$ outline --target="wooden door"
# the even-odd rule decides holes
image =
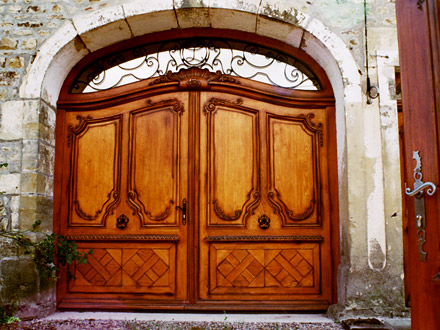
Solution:
[[[247,80],[219,82],[219,91],[210,88],[207,71],[195,69],[181,73],[185,80],[180,86],[160,86],[162,80],[146,82],[140,92],[109,101],[105,91],[101,99],[86,94],[58,111],[57,135],[61,140],[57,146],[57,183],[59,198],[56,203],[58,230],[76,241],[82,250],[94,249],[87,264],[75,267],[75,279],[63,278],[58,287],[58,308],[188,309],[241,310],[289,310],[294,309],[323,310],[335,301],[335,270],[339,240],[331,238],[338,233],[337,194],[329,191],[337,192],[333,100],[283,98],[243,87]],[[206,86],[194,92],[194,86]],[[186,217],[182,217],[185,199]]]
[[[182,212],[175,206],[182,206],[182,201],[188,197],[188,102],[186,93],[175,93],[170,97],[158,97],[140,100],[97,110],[60,112],[58,120],[63,141],[61,146],[63,163],[61,179],[62,190],[60,232],[77,241],[82,250],[94,249],[87,263],[78,265],[74,271],[75,279],[65,279],[59,288],[60,307],[67,306],[92,307],[96,306],[117,307],[129,299],[131,308],[143,300],[158,301],[165,306],[187,300],[187,238],[188,228],[182,220]]]
[[[404,123],[405,157],[405,181],[411,190],[417,177],[424,182],[432,182],[438,187],[440,182],[439,173],[439,136],[440,84],[439,25],[440,9],[437,1],[431,0],[421,1],[399,0],[396,4],[398,26],[400,61]],[[440,327],[440,223],[439,219],[440,195],[438,191],[430,197],[425,189],[423,202],[419,199],[407,196],[405,205],[408,216],[408,242],[409,260],[410,296],[412,329],[434,330]],[[420,209],[424,207],[424,217],[416,221],[416,216],[421,214]],[[419,156],[421,163],[421,171],[417,171],[418,164],[416,160]]]
[[[200,124],[200,151],[199,244],[199,304],[208,304],[213,301],[220,305],[230,305],[240,301],[249,304],[253,303],[259,309],[302,305],[303,308],[325,309],[331,299],[331,258],[327,153],[327,116],[331,109],[307,109],[289,106],[281,106],[244,97],[206,92],[201,95]]]

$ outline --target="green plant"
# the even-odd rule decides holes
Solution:
[[[13,240],[20,249],[23,254],[32,256],[41,277],[55,280],[58,276],[59,266],[63,266],[70,265],[75,262],[79,264],[86,264],[89,255],[93,253],[92,249],[86,252],[78,251],[76,243],[65,236],[53,233],[51,234],[40,233],[44,238],[36,241],[30,237],[31,233],[35,233],[42,221],[38,220],[33,225],[33,231],[15,231],[0,229],[0,237],[7,238]],[[69,277],[74,276],[68,267],[66,271]]]
[[[75,262],[79,264],[87,263],[88,255],[93,253],[92,248],[87,252],[82,252],[77,250],[77,244],[73,241],[62,235],[53,233],[49,234],[38,232],[38,227],[42,224],[41,220],[36,220],[32,226],[32,231],[16,231],[1,227],[0,230],[0,237],[6,238],[15,242],[17,246],[23,254],[32,256],[41,277],[56,280],[58,276],[59,266],[63,266],[70,265]],[[68,267],[66,270],[69,277],[74,276]],[[0,211],[5,209],[4,203],[0,201]],[[9,166],[7,163],[0,163],[0,168]],[[0,192],[1,195],[5,192]]]
[[[5,304],[7,305],[0,306],[0,324],[10,324],[12,323],[22,321],[17,317],[13,316],[13,314],[16,308],[16,306],[12,304]]]

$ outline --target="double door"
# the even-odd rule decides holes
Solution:
[[[55,220],[61,233],[76,241],[82,251],[93,249],[87,263],[74,266],[74,278],[65,278],[58,284],[58,307],[63,308],[189,309],[324,309],[332,302],[333,282],[328,154],[329,150],[328,122],[333,113],[333,108],[304,107],[224,93],[184,91],[133,100],[92,110],[60,111],[57,121],[64,139],[57,147],[57,157],[62,159],[62,173],[60,181],[60,217]]]

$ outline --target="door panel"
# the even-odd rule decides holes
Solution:
[[[88,258],[88,263],[76,266],[75,277],[70,283],[69,289],[71,292],[110,293],[137,293],[160,294],[175,295],[176,279],[176,245],[172,243],[160,243],[140,244],[112,243],[110,248],[108,244],[97,243],[99,244],[89,244],[89,247],[93,249],[93,253]]]
[[[130,157],[130,167],[128,173],[130,177],[128,199],[131,206],[141,220],[141,224],[146,227],[151,226],[178,225],[179,213],[175,207],[186,195],[182,197],[180,174],[181,168],[179,159],[187,159],[186,151],[181,148],[181,138],[183,106],[174,100],[169,100],[159,103],[154,107],[131,112],[130,117],[131,148]]]
[[[300,301],[319,301],[320,306],[331,299],[331,268],[328,197],[321,197],[322,191],[328,191],[327,163],[321,161],[328,156],[325,138],[327,121],[325,109],[305,109],[271,104],[253,99],[239,98],[229,95],[206,92],[201,95],[201,106],[209,111],[200,112],[200,192],[216,191],[218,182],[224,183],[225,199],[231,206],[223,203],[222,207],[229,212],[229,219],[223,218],[212,224],[218,202],[208,194],[200,196],[199,241],[199,262],[198,303],[207,305],[231,301],[271,301],[275,304],[287,304]],[[228,192],[237,181],[246,186],[240,194],[247,193],[247,205],[240,209],[243,198]],[[223,155],[218,156],[218,150],[226,150]],[[222,160],[227,155],[234,160]],[[241,174],[247,170],[254,174]],[[211,161],[216,157],[220,158],[218,162]],[[234,124],[228,122],[225,118],[233,120]],[[218,166],[224,166],[224,170],[218,170]],[[252,151],[245,151],[252,146]]]
[[[243,226],[245,221],[252,209],[252,205],[256,203],[253,193],[259,191],[259,178],[258,161],[259,149],[258,126],[258,113],[254,111],[239,111],[233,107],[234,103],[230,104],[219,99],[211,99],[205,108],[204,117],[207,123],[207,142],[211,146],[207,149],[208,173],[208,179],[210,183],[207,190],[210,203],[208,226],[225,225]]]
[[[235,295],[240,294],[241,299],[256,300],[255,295],[266,294],[278,296],[282,293],[288,295],[297,295],[315,293],[319,293],[320,273],[319,264],[320,246],[316,243],[249,243],[245,244],[239,243],[212,243],[210,247],[210,293],[215,294]]]
[[[320,146],[320,138],[322,138],[322,128],[318,129],[312,126],[310,118],[313,118],[313,113],[308,113],[306,117],[302,114],[295,117],[279,117],[268,114],[268,137],[270,158],[269,162],[270,170],[270,189],[269,193],[270,200],[281,215],[285,226],[300,224],[315,224],[319,223],[318,214],[315,205],[320,204],[319,195],[316,190],[318,181],[317,168],[319,168],[319,155],[317,151]]]
[[[118,179],[120,175],[120,160],[121,116],[93,120],[91,116],[85,117],[80,116],[76,118],[79,122],[74,129],[70,124],[69,129],[68,142],[71,152],[72,173],[71,180],[72,190],[70,200],[71,209],[70,226],[105,226],[105,221],[109,212],[119,199],[120,183]],[[97,154],[108,155],[104,158],[95,157]]]
[[[188,197],[188,184],[187,180],[188,162],[188,93],[175,93],[172,98],[159,97],[134,101],[108,108],[81,112],[74,111],[66,112],[64,127],[68,127],[65,133],[64,155],[65,171],[63,176],[64,192],[62,203],[71,207],[64,210],[61,226],[63,234],[76,241],[81,251],[94,250],[86,264],[76,265],[73,270],[75,277],[59,285],[59,306],[67,307],[90,300],[95,301],[130,301],[129,305],[148,299],[153,305],[156,300],[166,305],[163,301],[185,301],[187,297],[188,246],[187,235],[188,227],[182,223],[182,213],[175,207]],[[76,205],[81,206],[81,213],[77,211]]]

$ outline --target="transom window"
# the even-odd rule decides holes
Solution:
[[[135,47],[103,58],[87,66],[77,77],[70,91],[72,93],[91,93],[105,90],[143,80],[164,75],[170,72],[177,72],[183,69],[194,68],[207,69],[212,72],[219,72],[223,74],[250,79],[282,88],[311,91],[316,90],[321,90],[318,80],[311,70],[302,62],[286,54],[254,44],[222,39],[214,39],[199,38],[187,40],[177,40]]]

